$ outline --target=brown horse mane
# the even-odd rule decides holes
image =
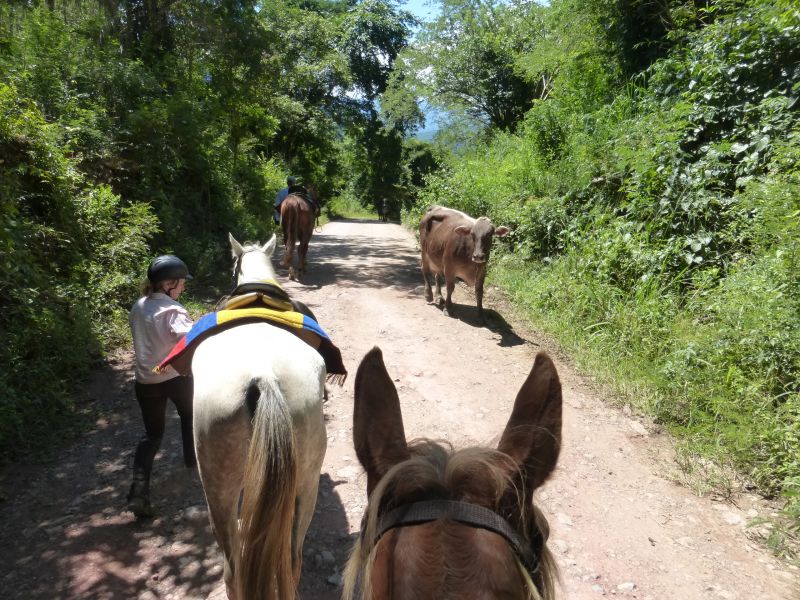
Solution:
[[[450,443],[421,439],[409,443],[410,458],[394,466],[383,476],[370,495],[360,537],[353,550],[344,573],[344,599],[351,600],[355,597],[357,586],[361,586],[363,599],[371,598],[371,573],[377,545],[374,541],[381,517],[394,508],[415,502],[438,499],[456,500],[480,505],[495,511],[517,527],[519,534],[529,543],[537,530],[545,541],[549,536],[549,526],[543,514],[532,502],[525,505],[523,490],[517,489],[510,474],[518,473],[512,459],[504,453],[492,449],[475,447],[454,451]],[[530,575],[518,559],[517,566],[528,586],[529,597],[534,600],[550,600],[555,598],[555,589],[558,573],[554,558],[545,543],[542,548],[539,568],[536,573]],[[509,496],[509,489],[516,500],[513,512],[519,516],[513,521],[507,514],[509,507],[503,507]]]

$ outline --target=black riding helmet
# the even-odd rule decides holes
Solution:
[[[293,176],[289,176],[287,179],[287,184],[288,186],[292,186],[296,185],[297,181],[297,178]]]
[[[181,259],[173,255],[162,255],[154,259],[149,266],[147,274],[148,279],[152,284],[156,284],[162,281],[176,279],[192,279],[187,266]]]

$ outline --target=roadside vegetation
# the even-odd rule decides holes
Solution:
[[[188,292],[202,300],[229,281],[228,231],[241,240],[265,240],[273,233],[272,201],[290,174],[317,185],[323,204],[344,193],[362,204],[389,185],[404,145],[403,125],[384,128],[373,103],[385,87],[395,55],[409,42],[412,17],[381,2],[313,2],[84,0],[14,0],[0,3],[0,364],[0,463],[52,448],[57,437],[71,434],[76,416],[73,387],[115,347],[128,342],[127,313],[136,296],[148,263],[157,254],[173,252],[185,259],[195,277]],[[361,165],[376,163],[369,156],[386,156],[384,167],[366,171]]]
[[[785,520],[774,525],[769,543],[787,556],[800,533],[800,66],[800,9],[793,0],[717,0],[709,3],[569,0],[540,4],[511,0],[441,0],[437,17],[424,25],[387,0],[238,1],[14,0],[0,5],[0,334],[0,458],[13,461],[73,429],[72,387],[113,348],[127,342],[126,316],[150,257],[167,251],[182,255],[195,275],[198,301],[218,288],[228,268],[225,236],[264,241],[272,232],[272,199],[290,173],[318,185],[327,218],[375,215],[374,202],[385,197],[411,226],[431,203],[445,204],[511,227],[513,233],[497,242],[489,277],[505,288],[536,326],[550,332],[590,371],[617,389],[626,402],[668,429],[680,442],[681,462],[688,475],[719,493],[746,487],[785,502]],[[424,121],[421,100],[450,119],[430,143],[412,137]]]
[[[484,124],[463,135],[457,152],[446,154],[445,167],[429,178],[418,203],[407,214],[412,224],[429,204],[440,202],[512,227],[513,233],[499,242],[490,276],[507,290],[533,322],[553,334],[587,368],[622,393],[625,401],[663,425],[680,440],[682,467],[712,490],[723,493],[743,486],[786,501],[786,523],[775,528],[770,543],[784,552],[792,552],[784,542],[800,533],[800,151],[800,8],[790,1],[716,2],[705,6],[672,4],[657,22],[645,13],[618,12],[604,3],[557,0],[547,8],[499,4],[489,13],[457,3],[429,30],[428,57],[440,46],[447,60],[427,74],[431,92]],[[515,75],[542,84],[520,118],[506,124],[466,95],[454,99],[447,70],[455,63],[496,56],[504,44]],[[481,22],[494,22],[460,44],[447,44],[447,31],[459,29],[447,19],[472,27]],[[515,82],[509,77],[505,99],[513,98]],[[535,39],[515,31],[537,31]]]

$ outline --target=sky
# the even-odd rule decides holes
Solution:
[[[421,20],[430,20],[438,14],[439,10],[439,4],[437,0],[407,0],[401,3],[401,7],[408,11]],[[426,123],[424,127],[416,133],[416,136],[425,139],[430,139],[439,127],[439,123],[440,113],[424,104],[423,109],[426,116]]]
[[[429,19],[439,12],[438,2],[435,0],[407,0],[401,3],[401,6],[422,20],[431,20]]]

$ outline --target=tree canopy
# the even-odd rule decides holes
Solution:
[[[438,16],[423,24],[391,0],[13,0],[0,6],[0,359],[10,367],[0,373],[0,452],[6,459],[62,421],[70,412],[69,386],[109,350],[127,339],[125,317],[149,257],[169,250],[186,258],[201,285],[214,289],[228,230],[245,239],[264,239],[272,233],[271,201],[290,173],[317,184],[323,200],[343,198],[366,207],[390,196],[410,223],[431,203],[446,204],[512,227],[497,249],[491,271],[539,323],[624,389],[647,390],[637,407],[685,438],[684,456],[702,455],[731,466],[766,494],[783,494],[797,530],[800,483],[800,259],[800,179],[800,12],[794,0],[639,1],[569,0],[441,0]],[[450,118],[431,143],[413,138],[430,106]]]

